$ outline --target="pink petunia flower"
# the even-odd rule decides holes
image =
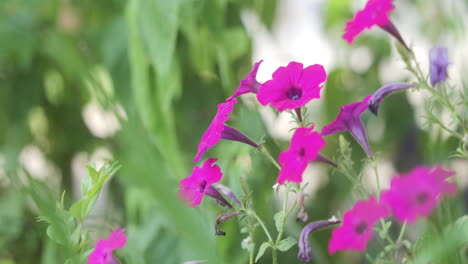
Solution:
[[[258,71],[258,69],[263,60],[258,61],[260,62],[255,63],[252,70],[240,83],[240,84],[234,93],[226,100],[228,101],[234,99],[234,98],[243,94],[251,92],[253,93],[257,93],[258,89],[259,88],[261,84],[256,80],[256,76]]]
[[[394,177],[391,182],[391,186],[390,190],[386,191],[382,194],[382,201],[388,205],[396,219],[400,222],[404,222],[413,223],[418,217],[427,217],[437,205],[442,195],[446,194],[455,195],[456,191],[456,187],[453,183],[446,182],[446,179],[454,175],[453,171],[444,170],[441,166],[436,166],[432,168],[421,166],[412,170],[411,172]]]
[[[209,126],[203,135],[199,144],[197,153],[193,161],[196,162],[200,161],[204,152],[218,143],[220,139],[224,139],[236,141],[248,144],[256,148],[260,147],[259,146],[239,131],[224,124],[229,120],[229,114],[232,112],[237,101],[236,99],[232,99],[222,103],[218,104],[218,110],[214,118]]]
[[[93,252],[89,255],[87,264],[118,264],[117,260],[113,257],[112,252],[113,251],[124,247],[126,243],[127,237],[124,233],[125,229],[116,229],[105,239],[100,239],[97,243]]]
[[[372,228],[377,221],[388,216],[389,212],[385,205],[376,201],[374,197],[371,196],[368,201],[360,201],[355,204],[353,208],[345,213],[343,219],[343,224],[332,232],[332,237],[329,243],[329,250],[330,254],[334,254],[336,251],[347,250],[363,251],[366,249],[367,243],[372,237]]]
[[[303,64],[296,62],[291,62],[285,67],[279,67],[272,75],[273,79],[266,82],[261,85],[258,91],[257,96],[258,101],[263,105],[271,104],[272,107],[276,108],[281,112],[288,109],[296,109],[302,107],[311,100],[315,98],[320,98],[320,90],[324,87],[320,86],[327,79],[327,75],[322,65],[315,64],[303,69]]]
[[[352,44],[356,36],[360,34],[365,28],[369,29],[376,25],[382,27],[391,24],[389,17],[390,12],[394,9],[393,0],[369,0],[364,8],[356,13],[352,19],[346,23],[345,32],[342,37],[350,44]]]
[[[336,119],[331,123],[322,129],[322,135],[326,136],[332,134],[343,131],[349,131],[350,133],[361,146],[365,151],[369,157],[372,157],[372,153],[369,144],[366,130],[360,119],[360,117],[364,111],[368,109],[369,104],[368,103],[372,95],[368,95],[361,101],[350,104],[340,107],[340,112]]]
[[[220,181],[223,175],[221,170],[219,166],[214,164],[218,160],[215,158],[210,158],[205,161],[202,167],[195,166],[190,176],[181,180],[179,183],[179,195],[181,199],[189,203],[190,207],[194,207],[200,204],[205,194],[214,198],[227,206],[232,207],[224,198],[217,189],[211,185]]]
[[[309,128],[300,127],[296,130],[292,138],[289,149],[281,153],[279,157],[279,163],[282,165],[277,182],[282,185],[286,180],[291,182],[302,183],[302,175],[309,162],[314,161],[317,157],[320,150],[327,144],[318,132],[313,132],[313,126]]]

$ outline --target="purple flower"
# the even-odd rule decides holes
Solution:
[[[286,181],[294,182],[298,183],[302,182],[302,175],[309,162],[313,161],[316,159],[319,152],[326,144],[326,143],[320,134],[313,131],[314,127],[313,126],[309,128],[301,127],[296,130],[292,138],[289,149],[281,153],[279,157],[279,162],[282,166],[280,170],[277,182],[282,185]]]
[[[389,84],[385,85],[377,90],[372,96],[369,100],[368,105],[369,103],[369,110],[376,115],[377,115],[380,102],[382,102],[384,98],[394,92],[414,87],[416,86],[412,84],[400,83],[391,83],[393,84]]]
[[[124,233],[126,229],[116,229],[105,239],[100,239],[97,243],[93,252],[89,255],[87,264],[115,264],[119,262],[113,257],[112,252],[113,251],[124,247],[126,243],[127,237]]]
[[[341,223],[341,221],[337,219],[332,219],[328,220],[325,220],[313,222],[305,226],[300,235],[299,241],[298,244],[299,250],[298,255],[298,259],[302,261],[303,262],[309,262],[313,259],[312,255],[312,251],[308,241],[308,237],[311,232],[318,231],[340,223]]]
[[[256,80],[256,76],[258,71],[258,69],[263,60],[258,61],[260,62],[255,63],[252,70],[240,83],[240,84],[234,93],[226,100],[228,101],[234,99],[234,98],[243,94],[251,92],[253,93],[257,93],[258,89],[259,88],[261,84]]]
[[[419,217],[427,217],[437,205],[442,195],[446,194],[455,195],[456,191],[456,185],[446,182],[446,179],[454,175],[454,172],[445,170],[440,166],[436,166],[435,168],[431,168],[420,166],[408,173],[400,175],[392,179],[390,189],[382,194],[382,201],[390,207],[393,214],[398,221],[412,223]]]
[[[205,194],[214,198],[227,206],[232,207],[216,189],[211,185],[220,181],[223,175],[219,166],[214,164],[218,160],[215,158],[210,158],[205,161],[202,167],[195,166],[190,176],[181,180],[179,183],[180,188],[179,193],[181,199],[189,203],[190,207],[194,207],[200,204]]]
[[[326,81],[327,75],[322,65],[314,64],[303,69],[303,64],[296,62],[291,62],[285,67],[279,67],[272,75],[273,79],[266,82],[261,85],[258,91],[257,96],[258,101],[263,105],[271,104],[272,107],[276,108],[281,112],[290,109],[290,110],[302,107],[314,98],[320,98],[320,91],[322,88],[321,84]]]
[[[195,162],[200,161],[204,152],[205,152],[210,148],[218,143],[220,139],[225,139],[245,143],[254,147],[258,148],[259,146],[242,133],[234,128],[225,125],[229,118],[229,114],[233,111],[234,106],[237,102],[236,98],[218,105],[218,110],[214,118],[209,126],[203,135],[199,144],[197,154],[193,160]]]
[[[322,129],[322,135],[326,136],[332,134],[343,131],[349,131],[355,139],[361,146],[365,151],[369,157],[373,156],[368,142],[367,133],[365,128],[360,119],[361,114],[369,107],[368,101],[369,101],[372,95],[368,95],[361,101],[350,104],[340,107],[340,112],[336,119],[331,123]]]
[[[376,201],[374,197],[371,196],[368,201],[360,201],[355,204],[353,208],[345,213],[343,219],[343,224],[332,232],[332,237],[329,243],[329,250],[330,254],[334,254],[336,251],[347,250],[352,250],[363,251],[367,248],[367,243],[371,238],[373,225],[379,220],[388,216],[389,212],[385,205]]]
[[[444,81],[447,77],[447,68],[449,64],[448,57],[448,51],[446,47],[440,46],[436,46],[431,49],[429,56],[430,60],[430,81],[432,86],[434,86],[438,83]]]

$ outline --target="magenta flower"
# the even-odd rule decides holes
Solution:
[[[448,55],[448,51],[446,47],[440,46],[436,46],[431,49],[429,56],[430,58],[430,81],[432,86],[435,86],[437,83],[442,82],[447,78],[447,68],[449,64]]]
[[[343,224],[332,232],[332,237],[329,243],[329,251],[331,255],[337,251],[346,250],[364,251],[366,249],[367,243],[371,238],[373,225],[379,220],[388,216],[389,212],[385,205],[376,201],[374,197],[371,196],[368,201],[358,201],[351,210],[345,212],[343,219]]]
[[[344,32],[343,37],[349,44],[352,44],[356,36],[358,36],[363,30],[372,28],[374,26],[378,26],[390,34],[394,37],[408,50],[409,49],[398,31],[389,18],[389,14],[394,8],[393,4],[393,0],[369,0],[363,10],[358,11],[355,15],[351,20],[347,22]]]
[[[126,243],[127,237],[124,233],[125,229],[116,229],[105,239],[100,239],[97,243],[94,249],[88,258],[88,264],[118,264],[117,260],[113,257],[112,252],[113,251],[124,247]]]
[[[257,93],[258,89],[259,88],[261,84],[256,80],[256,76],[258,71],[258,69],[263,60],[258,61],[260,62],[255,63],[252,70],[240,83],[240,84],[237,89],[227,100],[228,101],[234,99],[234,98],[243,94],[251,92],[253,93]]]
[[[199,144],[197,154],[193,160],[195,162],[200,161],[204,152],[205,152],[210,148],[218,143],[220,139],[225,139],[245,143],[254,147],[258,148],[259,146],[239,131],[233,128],[226,125],[225,124],[229,118],[229,114],[233,111],[234,106],[237,102],[236,98],[231,100],[218,104],[218,110],[214,118],[209,126],[203,135]]]
[[[315,64],[303,69],[303,64],[296,62],[291,62],[285,67],[279,67],[272,75],[273,79],[266,82],[261,85],[258,91],[257,96],[258,101],[263,105],[271,104],[272,107],[276,108],[281,112],[288,109],[296,109],[302,107],[311,100],[315,98],[320,98],[320,91],[322,88],[321,84],[326,81],[327,75],[322,65]]]
[[[367,133],[365,128],[360,119],[360,117],[362,114],[369,106],[368,102],[372,95],[367,95],[362,101],[353,103],[340,107],[340,112],[336,119],[331,123],[322,129],[322,135],[326,136],[332,134],[343,131],[349,131],[350,133],[361,146],[365,151],[369,157],[372,157],[372,153],[368,142]]]
[[[309,128],[300,127],[296,130],[292,138],[289,149],[281,153],[279,157],[279,163],[282,165],[277,182],[282,185],[286,180],[291,182],[302,183],[302,175],[309,162],[314,161],[317,157],[320,150],[327,144],[318,132],[313,132],[313,126]]]
[[[411,172],[394,177],[391,182],[391,188],[382,194],[382,201],[388,205],[396,219],[400,222],[404,222],[413,223],[418,217],[427,217],[437,205],[443,194],[455,195],[456,191],[456,185],[446,182],[446,179],[454,175],[454,172],[445,170],[440,166],[433,168],[421,166],[412,170]]]
[[[181,180],[179,183],[180,190],[179,191],[179,195],[181,199],[189,203],[190,207],[194,207],[200,204],[205,194],[214,198],[227,206],[232,207],[224,198],[217,189],[211,185],[220,181],[223,175],[219,166],[214,164],[218,160],[215,158],[210,158],[205,161],[202,167],[195,166],[190,176]]]

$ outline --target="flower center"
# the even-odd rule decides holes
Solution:
[[[425,203],[429,198],[429,195],[426,193],[419,193],[416,197],[416,199],[417,203],[421,205]]]
[[[302,91],[303,90],[293,87],[287,91],[286,95],[289,99],[293,100],[297,100],[301,98],[302,96]]]
[[[199,186],[200,190],[200,191],[202,194],[205,190],[207,183],[204,179],[200,184]]]
[[[304,157],[305,155],[305,148],[300,148],[298,152],[298,154],[300,157]]]
[[[367,228],[367,226],[368,226],[366,222],[362,222],[358,224],[355,228],[356,233],[360,235],[364,233],[364,232]]]

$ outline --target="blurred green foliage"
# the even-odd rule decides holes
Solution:
[[[92,231],[97,237],[106,237],[115,227],[125,227],[129,236],[127,245],[118,256],[125,263],[179,263],[192,260],[207,260],[211,263],[247,263],[248,254],[240,248],[246,234],[241,234],[235,220],[223,224],[227,237],[214,237],[214,218],[224,210],[208,199],[196,209],[185,207],[177,198],[177,181],[188,175],[194,165],[191,161],[200,137],[215,113],[216,105],[230,95],[251,67],[251,41],[241,21],[241,12],[247,8],[253,9],[270,29],[276,16],[276,1],[260,0],[113,0],[101,1],[81,0],[2,0],[0,4],[0,263],[63,263],[71,249],[65,245],[77,241],[73,234],[63,234],[61,242],[51,238],[45,222],[36,220],[40,214],[49,224],[57,214],[66,214],[66,219],[81,218],[88,213],[92,190],[84,186],[85,194],[81,203],[68,211],[72,203],[81,199],[72,195],[77,186],[73,176],[73,161],[79,153],[94,153],[97,149],[107,148],[122,167],[108,185],[106,205],[99,214],[84,222],[83,228]],[[384,141],[373,142],[373,148],[392,161],[401,172],[421,163],[443,162],[457,146],[456,140],[449,139],[438,144],[425,132],[415,125],[414,110],[404,95],[395,95],[383,106],[379,118],[385,121]],[[333,120],[341,106],[375,91],[381,84],[378,77],[380,64],[392,52],[387,36],[360,36],[355,45],[367,45],[373,53],[372,64],[367,72],[357,73],[342,64],[331,70],[323,95],[324,107],[311,118],[321,125]],[[277,171],[259,154],[242,145],[230,142],[222,142],[211,152],[217,156],[225,174],[224,183],[240,194],[239,177],[244,177],[249,184],[258,214],[269,220],[268,227],[274,231],[274,198],[271,187],[275,182]],[[329,172],[329,182],[310,201],[308,210],[312,220],[325,219],[346,207],[353,198],[349,183],[339,173]],[[289,144],[269,137],[257,108],[239,104],[230,123],[256,141],[264,137],[274,157]],[[43,187],[44,193],[32,195],[24,181],[24,165],[32,160],[20,160],[26,146],[36,146],[44,156],[60,173],[30,181]],[[103,110],[114,114],[122,128],[110,136],[96,136],[84,120],[84,108],[95,101]],[[324,1],[326,29],[341,28],[352,14],[348,0]],[[344,263],[349,255],[329,256],[326,250],[330,230],[312,235],[311,241],[317,263]],[[448,27],[460,33],[460,17],[440,13],[433,26],[425,25],[432,39]],[[457,216],[467,212],[466,205],[452,198],[439,210],[453,210],[450,215],[440,213],[432,219],[433,224],[454,223]],[[330,157],[337,157],[338,137],[329,137],[325,154]],[[280,255],[280,263],[296,263],[297,248]],[[358,170],[364,157],[359,147],[353,143],[353,157]],[[302,225],[289,222],[287,234],[298,238]],[[250,157],[251,168],[246,168],[240,158]],[[271,263],[271,257],[266,253],[259,263]],[[75,222],[71,220],[57,228],[63,230]],[[413,1],[422,11],[426,1]],[[42,204],[56,200],[52,209]],[[372,122],[370,116],[363,116],[366,123]],[[67,194],[62,202],[60,198],[63,189]],[[437,235],[444,236],[453,231],[447,230]],[[263,234],[259,231],[256,237],[260,242]],[[431,20],[423,11],[422,19]],[[422,242],[420,247],[433,247]],[[371,248],[371,255],[378,249]]]

